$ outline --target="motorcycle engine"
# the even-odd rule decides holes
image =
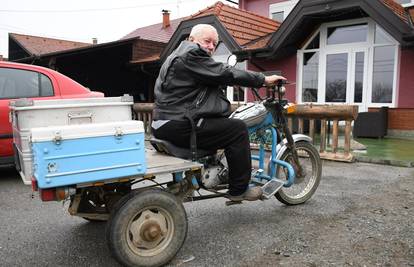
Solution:
[[[201,181],[204,187],[208,189],[214,188],[219,185],[228,183],[228,171],[227,164],[224,153],[220,152],[215,156],[210,158],[204,162],[204,172],[202,176]]]

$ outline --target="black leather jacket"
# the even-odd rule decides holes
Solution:
[[[186,109],[194,102],[199,92],[205,88],[216,88],[220,86],[235,85],[254,87],[259,87],[263,85],[265,76],[260,73],[240,70],[223,63],[217,62],[208,55],[208,53],[197,44],[189,41],[183,41],[179,46],[166,60],[161,67],[160,72],[155,85],[155,107],[153,113],[153,120],[185,120]]]

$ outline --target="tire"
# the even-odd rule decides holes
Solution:
[[[289,187],[282,187],[274,196],[281,202],[287,205],[296,205],[301,204],[310,199],[315,192],[321,180],[322,166],[318,151],[313,146],[313,145],[307,142],[299,142],[295,144],[301,165],[306,170],[304,177],[295,178],[295,181],[293,185]],[[283,180],[287,180],[287,169],[279,165],[276,170],[277,177]],[[286,150],[280,159],[292,164],[294,168],[292,156],[290,150]]]
[[[113,255],[118,262],[126,266],[162,266],[169,262],[176,254],[182,246],[186,238],[188,226],[186,213],[182,204],[174,195],[158,189],[150,189],[136,194],[132,197],[125,196],[126,201],[113,213],[107,226],[106,233],[107,242],[110,250]]]

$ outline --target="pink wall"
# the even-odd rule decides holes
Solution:
[[[281,71],[282,75],[288,79],[288,81],[293,83],[296,82],[297,75],[296,74],[296,65],[297,59],[296,55],[294,55],[277,61],[272,60],[266,61],[261,61],[255,60],[254,63],[264,69],[268,71]],[[286,85],[286,91],[287,89],[286,98],[291,102],[296,102],[296,84],[292,84],[290,85]],[[252,102],[254,99],[253,94],[249,90],[247,100]],[[250,70],[257,71],[261,71],[252,64],[249,64],[248,67]],[[263,89],[259,92],[264,93],[261,95],[265,95],[265,90]]]
[[[400,62],[400,71],[399,84],[398,101],[397,108],[410,108],[414,107],[414,79],[413,75],[414,67],[414,49],[406,49],[401,51]]]
[[[255,13],[263,16],[268,17],[269,15],[269,5],[272,4],[281,2],[285,2],[287,0],[241,0],[239,5],[241,9],[244,9]]]

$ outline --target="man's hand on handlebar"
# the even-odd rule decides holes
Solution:
[[[277,82],[277,81],[281,80],[286,81],[287,79],[285,77],[276,75],[269,75],[271,76],[266,76],[265,78],[264,85],[267,86],[271,86],[276,84]]]

